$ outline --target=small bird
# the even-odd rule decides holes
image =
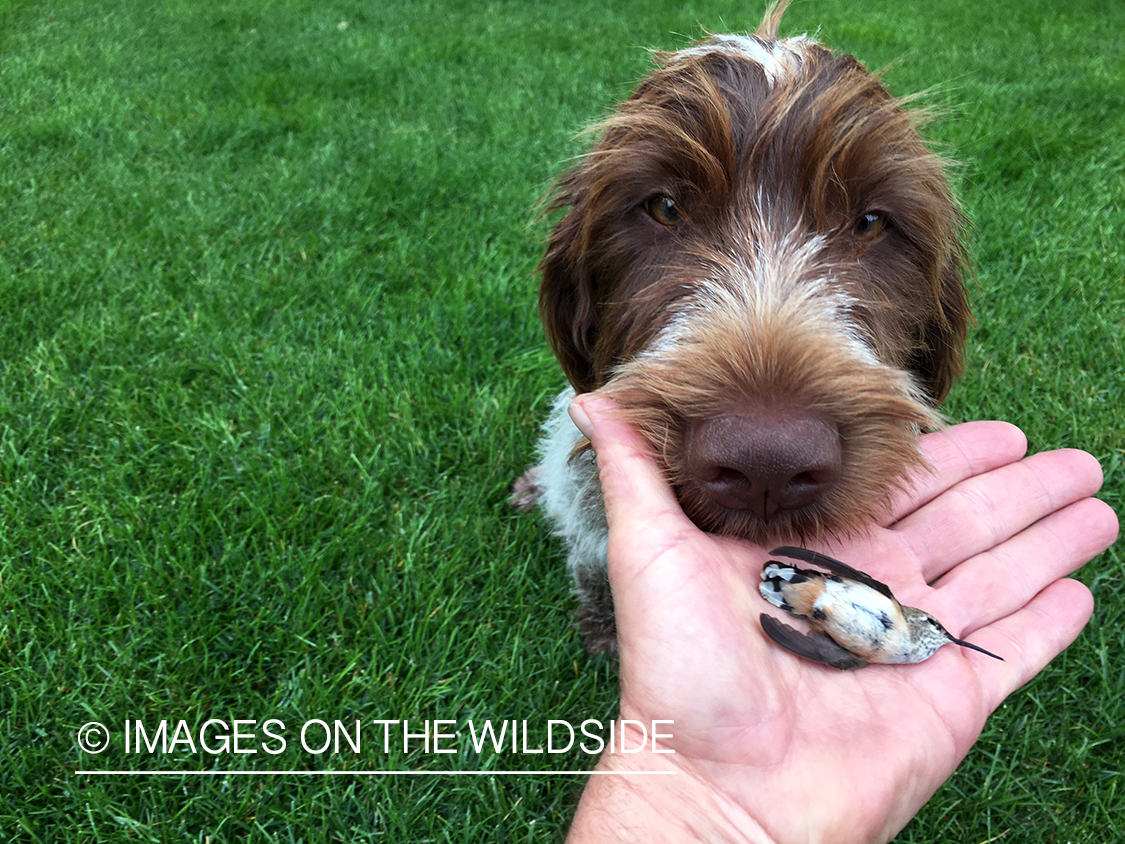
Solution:
[[[764,613],[759,617],[763,630],[773,641],[796,655],[841,670],[860,668],[870,663],[897,664],[918,663],[930,657],[943,645],[951,643],[975,650],[997,659],[1002,658],[968,642],[953,637],[934,617],[919,609],[900,605],[887,585],[839,561],[820,553],[793,547],[780,547],[769,552],[822,567],[831,573],[802,569],[771,559],[763,569],[759,589],[765,599],[795,617],[807,619],[813,632],[804,634]]]

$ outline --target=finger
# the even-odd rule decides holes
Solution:
[[[975,667],[983,682],[987,711],[994,711],[1007,696],[1028,682],[1077,638],[1093,613],[1093,596],[1084,584],[1076,580],[1064,579],[1053,582],[1022,609],[978,632],[973,638],[976,643],[1003,657],[1003,662],[982,656],[974,661]]]
[[[729,560],[722,546],[709,539],[685,516],[663,472],[651,455],[647,444],[625,420],[617,404],[603,397],[592,394],[577,397],[572,404],[572,415],[579,428],[590,440],[596,453],[608,524],[607,567],[612,588],[623,671],[638,647],[666,642],[669,636],[694,641],[712,653],[726,647],[737,636],[750,636],[755,627],[747,622],[746,594],[732,601],[732,594],[748,592],[740,567],[722,564]]]
[[[1027,442],[1023,432],[1016,426],[1001,421],[980,421],[959,424],[919,438],[919,447],[932,468],[930,472],[914,472],[907,480],[902,493],[896,497],[881,524],[887,526],[913,512],[956,484],[967,479],[1021,459],[1026,452]]]
[[[958,563],[999,544],[1041,518],[1076,501],[1095,494],[1103,482],[1101,468],[1095,458],[1082,451],[1070,449],[1035,454],[1022,460],[966,479],[891,527],[922,562],[924,579],[930,583]]]
[[[1019,610],[1051,583],[1072,573],[1112,545],[1118,535],[1118,521],[1113,509],[1099,499],[1087,498],[1056,511],[1000,545],[974,557],[955,568],[941,579],[933,596],[934,610],[950,630],[960,631],[959,637],[991,624]]]
[[[610,399],[594,394],[576,396],[571,406],[571,415],[579,429],[589,438],[597,456],[598,468],[605,503],[607,519],[611,526],[629,531],[634,523],[666,518],[685,519],[671,486],[650,453],[647,443],[622,417],[619,407]]]

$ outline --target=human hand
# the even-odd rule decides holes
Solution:
[[[1003,662],[950,645],[923,663],[840,672],[800,659],[766,639],[757,618],[767,606],[758,593],[759,573],[768,553],[744,541],[704,534],[688,520],[638,435],[616,416],[611,401],[589,394],[578,398],[571,413],[596,450],[610,528],[608,559],[620,640],[621,718],[642,722],[673,720],[670,755],[648,752],[603,755],[599,771],[672,770],[677,776],[595,776],[587,783],[569,840],[685,841],[690,840],[881,842],[893,837],[952,773],[998,705],[1073,641],[1092,614],[1092,596],[1083,584],[1065,577],[1115,541],[1118,525],[1112,509],[1091,496],[1101,487],[1101,468],[1090,454],[1065,449],[1024,457],[1027,442],[1018,428],[999,422],[971,422],[922,437],[921,446],[935,471],[918,476],[873,529],[821,549],[887,583],[902,603],[929,611],[955,636],[966,637],[1004,658]]]

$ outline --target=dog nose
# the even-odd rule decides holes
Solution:
[[[839,478],[841,466],[841,448],[838,428],[804,411],[761,411],[720,416],[697,420],[690,426],[687,447],[687,470],[689,475],[715,502],[728,509],[749,511],[766,521],[780,509],[791,510],[807,506],[824,494]]]

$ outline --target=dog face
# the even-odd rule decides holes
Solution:
[[[564,210],[542,261],[541,314],[556,355],[577,391],[604,390],[621,404],[661,458],[689,516],[704,529],[763,542],[845,532],[876,515],[908,470],[925,466],[915,444],[919,429],[938,424],[934,409],[959,373],[969,316],[962,277],[961,219],[939,160],[921,141],[912,115],[852,56],[836,55],[808,38],[777,39],[778,10],[751,36],[715,36],[679,52],[657,55],[657,66],[599,130],[599,138],[587,156],[559,182],[555,205]]]

